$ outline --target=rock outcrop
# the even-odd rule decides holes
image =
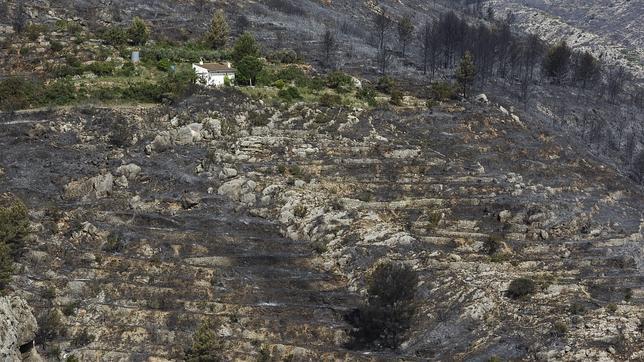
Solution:
[[[15,295],[0,297],[0,361],[41,361],[35,349],[34,344],[35,335],[38,329],[38,325],[30,307],[25,300]]]

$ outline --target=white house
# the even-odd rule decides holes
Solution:
[[[198,64],[191,64],[197,76],[201,81],[201,82],[207,86],[221,86],[225,84],[225,79],[227,78],[231,81],[233,81],[235,76],[235,69],[231,67],[231,63],[204,63],[202,59]]]

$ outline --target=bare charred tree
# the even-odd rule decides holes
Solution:
[[[502,77],[504,77],[507,75],[508,63],[510,60],[511,52],[513,45],[514,40],[512,34],[510,27],[510,24],[504,21],[501,25],[499,29],[495,32],[496,38],[495,42],[496,44],[496,50],[498,61],[497,74]]]
[[[527,105],[530,84],[532,83],[536,66],[541,58],[545,47],[539,38],[534,34],[529,36],[520,46],[520,53],[518,57],[520,77],[521,96],[525,104]]]
[[[391,26],[391,21],[388,17],[384,8],[375,15],[374,21],[374,25],[375,29],[378,39],[378,49],[383,49],[385,46],[386,39]]]
[[[611,103],[614,103],[622,91],[628,77],[628,74],[624,68],[620,66],[618,66],[608,70],[605,74],[606,76],[606,90],[608,98]]]
[[[402,53],[402,57],[405,58],[407,45],[408,45],[412,38],[415,28],[410,17],[405,15],[398,23],[398,39],[401,46]]]
[[[385,46],[386,47],[384,47],[378,51],[377,58],[379,68],[382,75],[386,75],[390,64],[393,58],[392,50]]]
[[[336,38],[334,34],[331,30],[327,28],[323,33],[321,42],[322,46],[322,51],[324,55],[324,65],[328,67],[334,67],[335,59],[334,55],[337,48],[337,42]]]
[[[437,64],[439,48],[438,47],[438,37],[436,25],[426,21],[419,35],[422,53],[423,74],[427,74],[429,68],[431,69],[432,77],[434,76]]]

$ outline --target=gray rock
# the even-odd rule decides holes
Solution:
[[[202,124],[198,123],[193,123],[178,129],[175,138],[175,143],[181,145],[185,145],[200,141],[202,138],[201,132],[203,128]]]
[[[31,308],[23,298],[15,296],[10,296],[0,297],[0,361],[19,361],[23,360],[19,348],[23,345],[30,343],[35,339],[35,334],[38,329],[38,325]],[[35,355],[29,357],[33,360],[41,360],[34,350]]]
[[[163,152],[171,147],[171,138],[168,132],[164,131],[157,135],[151,144],[146,147],[146,153],[150,154],[153,152]]]
[[[500,212],[498,216],[498,220],[502,223],[506,223],[511,220],[512,215],[510,211],[508,210],[504,210]]]
[[[93,178],[93,187],[97,198],[101,198],[109,196],[112,192],[113,187],[114,183],[114,179],[113,174],[109,173],[105,175],[100,175]]]
[[[117,175],[121,175],[125,176],[128,180],[132,180],[136,178],[141,171],[141,167],[133,163],[129,163],[131,164],[123,165],[117,168],[116,173]]]
[[[183,209],[188,209],[192,208],[196,206],[201,202],[201,198],[198,193],[192,192],[187,192],[182,195],[181,200],[181,204]]]

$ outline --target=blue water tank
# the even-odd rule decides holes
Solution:
[[[133,51],[131,57],[131,61],[134,63],[136,63],[140,62],[140,52],[138,51]]]

